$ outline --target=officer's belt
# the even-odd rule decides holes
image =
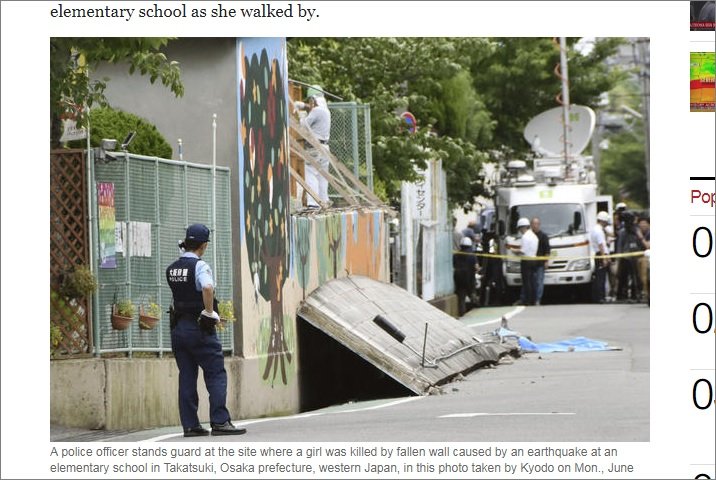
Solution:
[[[175,310],[179,312],[189,312],[200,311],[204,309],[204,302],[194,301],[185,302],[179,301],[180,302],[175,301],[174,306]]]

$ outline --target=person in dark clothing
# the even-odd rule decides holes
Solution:
[[[187,227],[185,240],[179,245],[185,252],[166,269],[166,278],[172,292],[173,300],[170,316],[171,345],[179,371],[179,411],[185,437],[194,437],[210,435],[237,435],[246,433],[246,429],[235,427],[231,422],[226,404],[227,388],[227,376],[221,344],[216,333],[216,323],[220,321],[214,296],[215,282],[209,265],[201,259],[208,245],[210,231],[204,224],[194,224]],[[199,423],[197,383],[199,366],[201,367],[209,395],[211,432]]]
[[[596,303],[603,303],[606,301],[605,296],[605,285],[607,273],[609,268],[610,260],[608,257],[609,252],[605,233],[605,229],[609,222],[609,214],[605,211],[600,211],[597,215],[597,223],[590,231],[590,253],[594,256],[595,268],[594,274],[592,280],[592,301]]]
[[[455,286],[455,291],[458,298],[458,307],[460,316],[464,315],[467,311],[465,297],[473,298],[475,290],[475,277],[477,261],[473,249],[473,243],[470,238],[465,237],[461,240],[460,251],[453,254],[453,265],[454,271],[453,275]]]
[[[533,264],[533,270],[535,290],[535,304],[539,305],[543,296],[544,284],[544,278],[545,270],[549,260],[535,260]],[[541,223],[539,217],[534,217],[531,221],[531,228],[537,237],[538,241],[537,257],[548,257],[551,253],[549,238],[541,229]]]
[[[628,256],[620,258],[617,271],[618,281],[617,300],[628,300],[637,301],[641,287],[638,276],[637,263],[637,258]],[[636,232],[638,228],[635,223],[636,217],[632,212],[624,211],[620,217],[622,225],[617,235],[616,246],[616,254],[638,252],[642,250],[641,245]]]

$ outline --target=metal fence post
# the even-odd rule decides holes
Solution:
[[[131,195],[130,188],[131,184],[130,179],[130,158],[128,152],[125,150],[125,202],[127,225],[127,237],[131,236],[130,232],[131,204],[130,199]],[[131,243],[125,239],[126,247],[125,251],[126,259],[126,274],[127,296],[130,302],[132,301],[131,268],[131,250],[130,252]],[[127,340],[128,356],[132,358],[132,340],[133,330],[131,323],[127,331]]]
[[[154,196],[155,200],[155,221],[156,225],[157,263],[156,273],[157,293],[157,302],[161,307],[163,304],[161,284],[162,278],[161,251],[161,219],[159,213],[160,209],[159,204],[159,188],[160,184],[159,179],[160,173],[159,164],[159,160],[155,158],[155,192]],[[158,339],[159,357],[162,358],[163,354],[163,347],[162,322],[160,321],[159,325]],[[160,309],[160,320],[163,316],[163,313]]]
[[[360,161],[359,155],[358,140],[358,117],[357,106],[354,102],[351,105],[351,117],[352,129],[351,127],[352,142],[351,140],[353,155],[353,167],[355,176],[360,179],[359,165]]]
[[[364,125],[365,153],[365,157],[367,173],[367,185],[370,190],[374,191],[373,173],[372,164],[372,150],[371,123],[370,106],[365,104],[364,109]]]

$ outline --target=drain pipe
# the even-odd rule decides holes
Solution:
[[[214,236],[212,243],[213,255],[213,263],[216,270],[214,281],[216,282],[216,277],[218,273],[217,245],[216,230],[217,227],[216,222],[216,144],[217,122],[217,114],[214,112],[212,123],[212,228]]]
[[[96,228],[97,216],[95,212],[95,207],[96,203],[95,198],[96,193],[94,173],[94,153],[91,147],[90,114],[89,109],[87,112],[87,162],[86,166],[87,170],[86,174],[87,178],[87,193],[88,233],[89,253],[88,258],[90,271],[95,278],[99,279],[98,267],[95,262],[94,235],[94,229]],[[91,313],[90,324],[92,331],[93,353],[95,357],[100,357],[99,316],[99,300],[97,292],[93,292],[90,299],[91,305]]]

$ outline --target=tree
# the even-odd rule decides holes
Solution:
[[[523,137],[523,130],[529,119],[544,111],[560,105],[555,98],[561,91],[561,81],[554,71],[560,60],[560,50],[556,39],[546,38],[495,38],[493,48],[489,54],[474,60],[470,65],[476,91],[481,92],[488,109],[496,122],[492,149],[509,156],[520,156],[529,152],[530,147]],[[588,54],[581,53],[574,48],[579,38],[568,38],[567,45],[570,103],[594,107],[598,104],[600,94],[611,89],[622,76],[620,72],[609,68],[604,60],[614,53],[623,40],[618,38],[598,39]]]
[[[327,90],[347,99],[370,104],[376,190],[383,190],[388,200],[397,200],[400,181],[415,181],[415,168],[424,168],[427,158],[442,158],[447,179],[449,200],[454,204],[472,201],[474,196],[483,193],[483,184],[477,180],[482,162],[500,155],[523,155],[530,150],[522,135],[523,126],[536,114],[558,105],[554,98],[560,91],[560,81],[554,72],[554,66],[559,63],[559,49],[551,38],[293,38],[288,43],[289,62],[292,78],[308,83],[319,83]],[[572,102],[590,106],[595,104],[601,93],[610,89],[618,76],[605,65],[604,59],[615,51],[620,39],[598,40],[589,54],[580,54],[573,48],[578,39],[569,39],[571,90]],[[412,111],[418,122],[418,133],[408,134],[397,114],[406,110]]]
[[[177,96],[182,96],[184,91],[180,78],[180,70],[178,62],[168,60],[165,54],[160,51],[171,40],[168,38],[87,38],[53,37],[50,41],[50,102],[51,128],[50,137],[52,146],[59,146],[59,139],[62,134],[62,119],[68,117],[76,119],[79,125],[86,125],[87,109],[96,104],[108,106],[104,93],[107,79],[90,81],[89,74],[93,67],[103,62],[114,63],[128,62],[130,75],[138,70],[142,75],[149,75],[151,84],[159,79]]]
[[[360,101],[371,105],[372,152],[377,191],[384,191],[388,200],[395,200],[399,195],[401,181],[417,179],[415,168],[424,168],[427,158],[444,158],[449,183],[456,183],[457,177],[476,178],[483,157],[477,149],[467,143],[489,139],[492,124],[480,98],[471,86],[469,73],[456,59],[466,50],[480,53],[477,46],[489,41],[482,39],[467,38],[445,39],[421,38],[340,38],[305,39],[295,38],[289,41],[289,67],[293,77],[309,83],[316,83],[348,100]],[[397,113],[410,110],[417,117],[419,128],[415,134],[408,133]],[[452,189],[449,193],[455,202],[471,195],[469,191]]]
[[[606,108],[612,119],[611,123],[605,124],[604,140],[600,146],[600,175],[599,182],[601,191],[614,197],[615,201],[626,200],[634,208],[649,207],[649,194],[646,184],[645,147],[644,122],[629,112],[638,112],[642,110],[645,99],[638,76],[633,76],[618,83],[608,94],[609,102]]]
[[[604,193],[611,194],[615,199],[624,200],[629,200],[630,207],[637,209],[649,206],[649,197],[646,187],[645,176],[643,127],[640,122],[635,122],[634,128],[629,131],[624,131],[609,137],[608,148],[602,152],[602,159],[600,173],[600,184]]]

